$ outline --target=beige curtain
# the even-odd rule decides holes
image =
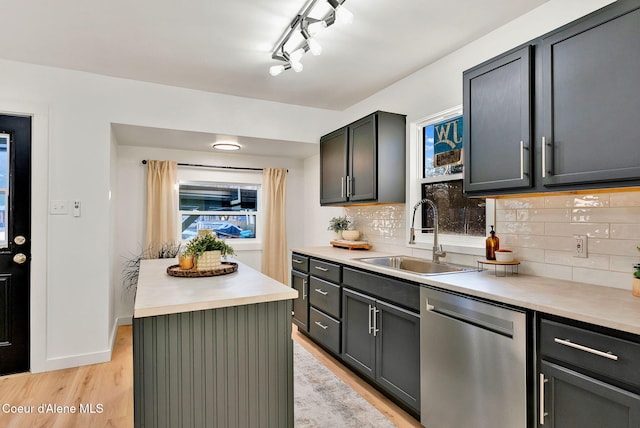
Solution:
[[[151,257],[155,258],[163,244],[177,242],[178,228],[178,198],[176,186],[177,182],[177,163],[170,161],[163,161],[149,160],[147,164],[147,193],[146,216],[146,228],[145,249],[150,252]]]
[[[263,249],[262,258],[262,272],[266,275],[285,284],[288,284],[288,271],[287,248],[286,225],[285,213],[286,209],[286,177],[287,173],[286,169],[266,168],[263,171],[263,176],[264,218]]]

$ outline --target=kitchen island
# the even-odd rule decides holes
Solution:
[[[293,346],[291,336],[291,300],[297,297],[296,291],[240,263],[237,272],[219,276],[199,278],[181,278],[167,275],[166,268],[176,263],[174,259],[142,260],[135,301],[133,327],[134,389],[134,418],[136,427],[190,426],[227,427],[266,426],[293,427]]]

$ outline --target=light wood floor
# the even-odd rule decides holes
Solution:
[[[121,326],[118,330],[112,360],[106,363],[35,374],[26,373],[0,377],[0,427],[35,427],[58,428],[112,427],[127,428],[133,427],[133,380],[132,357],[132,333],[131,326]],[[365,382],[356,376],[303,335],[298,333],[294,327],[293,338],[399,427],[421,427],[417,421]],[[44,404],[47,408],[43,409],[53,411],[52,406],[67,406],[66,413],[39,413],[38,407]],[[32,414],[24,414],[14,413],[7,406],[21,406],[34,409]],[[88,404],[95,413],[80,413],[81,403],[85,411],[89,410]],[[69,413],[71,406],[75,406],[76,413]]]

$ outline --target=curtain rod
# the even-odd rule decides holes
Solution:
[[[221,169],[241,170],[258,171],[263,171],[263,168],[241,167],[226,166],[206,165],[201,164],[181,163],[177,163],[178,166],[185,166],[202,168]],[[145,165],[147,164],[147,160],[142,160],[142,164]]]

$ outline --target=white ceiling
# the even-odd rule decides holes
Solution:
[[[216,152],[227,154],[239,154],[253,156],[278,156],[299,159],[304,159],[319,153],[319,144],[297,142],[240,136],[233,136],[181,130],[166,129],[123,124],[112,124],[112,128],[116,141],[121,145],[175,149],[205,152],[212,152],[212,145],[216,142],[231,141],[240,144],[242,150],[235,152]]]
[[[304,69],[300,74],[289,70],[276,77],[269,76],[268,68],[278,62],[271,59],[271,51],[285,29],[308,0],[191,0],[184,2],[172,0],[22,0],[1,2],[0,9],[3,36],[0,40],[0,57],[12,60],[258,99],[337,110],[345,109],[549,0],[392,0],[348,0],[343,4],[356,16],[352,25],[335,24],[316,37],[323,47],[322,55],[315,57],[308,54],[303,58]]]

